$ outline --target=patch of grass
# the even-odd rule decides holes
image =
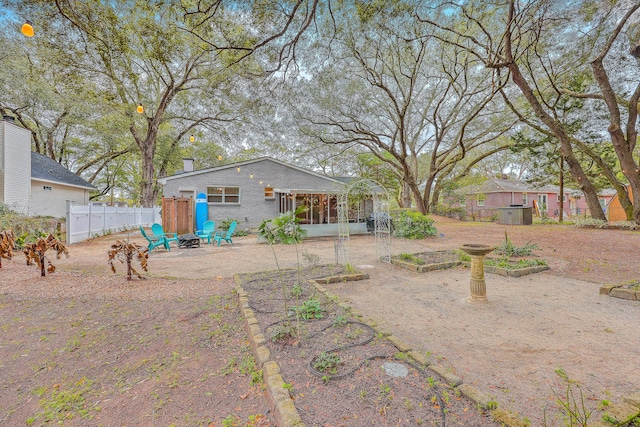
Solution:
[[[547,264],[545,260],[541,259],[526,259],[514,260],[504,257],[497,259],[491,259],[485,258],[485,265],[490,266],[512,270],[517,269],[538,266],[546,266]]]
[[[399,259],[403,261],[418,265],[423,265],[427,262],[423,259],[418,257],[413,254],[406,253],[402,253],[399,255]]]
[[[61,384],[55,384],[49,396],[46,396],[48,389],[41,386],[33,392],[38,396],[42,398],[39,401],[42,411],[28,418],[26,422],[29,426],[39,420],[43,424],[54,422],[61,424],[66,420],[79,416],[84,419],[93,419],[92,411],[99,411],[100,407],[87,405],[86,396],[90,391],[94,381],[88,380],[84,377],[75,383],[68,389],[63,388]]]

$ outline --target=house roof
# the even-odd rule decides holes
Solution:
[[[491,178],[483,183],[472,185],[459,189],[458,191],[463,194],[493,193],[512,192],[523,192],[556,193],[560,191],[558,186],[550,185],[541,186],[537,187],[522,181]],[[576,190],[565,188],[565,193],[570,193]]]
[[[33,179],[61,184],[92,190],[97,188],[79,176],[70,171],[54,160],[41,154],[35,152],[31,152],[31,178]]]
[[[250,160],[226,164],[224,165],[187,172],[178,173],[167,177],[159,178],[158,180],[163,186],[168,181],[202,174],[245,166],[260,162],[267,160],[281,165],[283,166],[292,168],[297,170],[335,183],[344,184],[344,182],[339,178],[331,177],[284,162],[270,157],[266,156]]]

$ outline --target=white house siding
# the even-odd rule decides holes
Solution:
[[[279,209],[279,201],[277,196],[271,199],[264,199],[264,188],[312,190],[318,193],[325,191],[329,193],[337,193],[343,187],[341,183],[266,159],[262,159],[245,165],[241,164],[239,173],[235,165],[225,168],[216,168],[210,171],[202,172],[194,172],[167,178],[163,188],[163,197],[180,197],[185,190],[195,190],[196,195],[201,192],[206,194],[208,186],[231,187],[240,187],[240,203],[228,205],[209,203],[207,215],[219,225],[224,220],[230,218],[238,220],[240,229],[248,229],[257,227],[263,219],[269,219],[278,215]]]
[[[89,191],[81,188],[51,182],[36,180],[32,180],[31,185],[31,212],[28,213],[32,216],[50,216],[58,218],[66,216],[66,201],[71,201],[78,205],[87,205],[89,202]]]
[[[20,212],[27,214],[29,209],[29,204],[31,185],[31,151],[30,146],[31,136],[30,131],[2,120],[2,150],[0,159],[2,166],[2,202],[6,205]]]

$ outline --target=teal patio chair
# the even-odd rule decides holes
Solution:
[[[228,230],[225,234],[217,233],[213,236],[214,241],[218,243],[218,247],[219,246],[221,245],[221,241],[223,240],[228,243],[233,244],[232,240],[232,236],[236,229],[237,225],[236,221],[233,221],[230,225]]]
[[[169,243],[165,237],[152,235],[153,236],[148,236],[144,230],[144,229],[141,225],[140,231],[143,236],[148,242],[148,248],[149,254],[155,248],[162,245],[166,249],[170,251]]]
[[[177,233],[165,233],[161,224],[155,223],[151,226],[152,233],[156,236],[160,236],[164,237],[167,241],[169,243],[173,241],[178,245],[179,241]]]
[[[215,222],[211,220],[208,220],[203,223],[203,227],[202,230],[197,230],[195,234],[202,240],[207,239],[207,243],[211,244],[211,239],[213,235],[215,232]]]

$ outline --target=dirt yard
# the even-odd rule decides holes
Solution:
[[[11,261],[4,260],[0,275],[0,372],[0,425],[41,425],[62,420],[64,425],[111,426],[136,425],[273,425],[244,334],[236,301],[231,292],[233,274],[274,270],[277,263],[269,246],[256,244],[255,237],[236,238],[234,246],[208,246],[190,249],[155,250],[150,254],[148,279],[126,282],[122,265],[115,276],[108,270],[106,252],[116,239],[128,238],[126,233],[71,245],[69,259],[52,260],[58,271],[41,279],[36,268],[24,266],[22,254]],[[553,391],[563,391],[564,384],[555,371],[561,369],[581,386],[591,408],[603,400],[617,401],[623,395],[640,391],[640,375],[634,365],[640,346],[637,324],[640,314],[640,303],[598,295],[598,285],[639,279],[640,231],[584,229],[555,225],[509,226],[487,223],[466,223],[437,218],[438,237],[415,241],[393,239],[392,254],[456,248],[462,243],[500,244],[506,231],[514,244],[536,243],[540,249],[535,253],[548,261],[551,271],[517,279],[487,274],[488,305],[468,305],[469,270],[465,268],[418,274],[377,262],[372,236],[352,236],[349,247],[351,263],[370,274],[371,280],[327,285],[330,290],[418,350],[428,352],[467,382],[495,397],[502,407],[519,413],[540,426],[544,409],[556,414]],[[280,268],[291,268],[317,256],[324,263],[335,263],[334,239],[311,239],[296,247],[274,246]],[[142,244],[141,235],[132,231],[129,238]]]

